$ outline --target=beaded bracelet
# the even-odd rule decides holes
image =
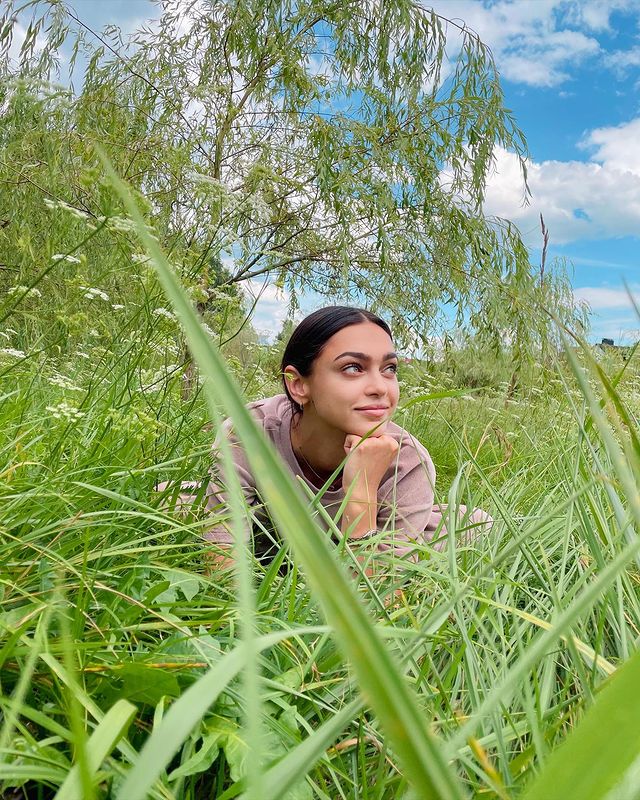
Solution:
[[[369,539],[378,534],[378,531],[375,529],[373,529],[368,531],[360,537],[350,537],[348,540],[349,543],[355,543],[364,541]]]

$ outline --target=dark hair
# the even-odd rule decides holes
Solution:
[[[285,367],[293,365],[304,378],[310,374],[315,360],[321,353],[328,340],[335,334],[346,327],[367,322],[379,325],[392,339],[392,333],[387,323],[377,315],[364,309],[345,306],[328,306],[315,311],[303,319],[294,330],[285,348],[281,363],[281,371],[285,393],[291,402],[295,412],[299,412],[303,409],[293,400],[289,392],[284,371]]]

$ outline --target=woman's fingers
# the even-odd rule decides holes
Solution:
[[[361,441],[362,441],[362,437],[352,434],[348,434],[345,438],[344,444],[344,448],[346,453],[350,453],[353,448]]]

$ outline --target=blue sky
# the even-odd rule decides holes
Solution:
[[[466,21],[492,49],[502,78],[506,101],[526,135],[530,151],[529,182],[532,193],[531,205],[524,207],[519,202],[520,184],[512,155],[498,152],[496,172],[489,182],[486,210],[514,220],[532,249],[532,263],[538,263],[541,238],[538,215],[542,213],[550,233],[549,255],[567,259],[576,296],[588,301],[592,309],[592,338],[633,339],[640,334],[640,324],[627,297],[624,282],[640,294],[640,0],[516,0],[512,2],[483,2],[479,0],[448,0],[434,4],[437,12]]]
[[[471,26],[492,49],[502,80],[507,104],[526,136],[530,151],[529,182],[533,198],[528,206],[522,206],[522,182],[512,154],[497,151],[496,169],[488,184],[486,211],[515,221],[531,249],[532,263],[539,263],[541,236],[538,216],[542,213],[550,233],[548,261],[555,257],[567,259],[576,297],[588,301],[592,310],[592,340],[608,337],[620,342],[640,337],[640,321],[633,311],[624,286],[625,280],[640,299],[640,0],[439,0],[429,5],[444,17]],[[149,0],[76,0],[74,5],[80,18],[96,29],[113,22],[129,33],[158,10]],[[260,331],[278,330],[284,313],[284,302],[270,289],[260,303],[256,326]],[[450,27],[449,56],[454,59],[458,42],[455,25]],[[318,305],[310,298],[308,308]]]

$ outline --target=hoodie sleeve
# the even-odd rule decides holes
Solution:
[[[222,425],[213,447],[213,459],[210,471],[210,478],[206,493],[206,509],[220,520],[205,532],[204,537],[207,541],[226,546],[233,543],[234,537],[228,525],[229,512],[227,482],[222,465],[222,461],[219,451],[220,438],[224,436],[231,446],[232,459],[247,504],[254,507],[258,501],[256,483],[250,468],[245,450],[234,432],[231,420],[227,419]],[[248,405],[258,424],[264,424],[263,402],[259,401]],[[247,538],[250,532],[246,530]]]
[[[378,507],[377,528],[382,534],[378,547],[380,551],[393,550],[396,555],[403,557],[411,553],[414,543],[425,543],[425,534],[433,511],[436,474],[433,462],[427,450],[407,432],[401,429],[400,447],[396,461],[383,480],[378,493]]]

